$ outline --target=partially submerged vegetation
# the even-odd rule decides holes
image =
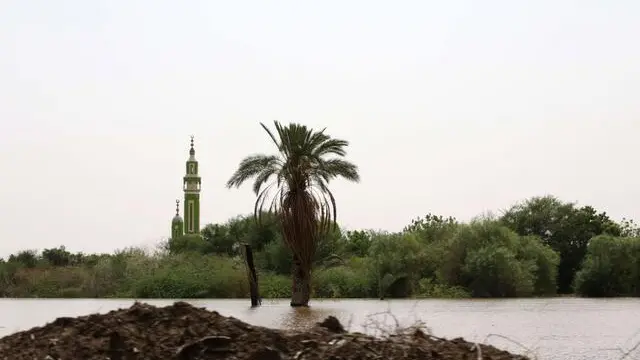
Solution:
[[[483,217],[467,223],[440,216],[429,215],[415,220],[401,232],[393,233],[378,231],[344,231],[338,228],[319,239],[314,257],[315,269],[312,274],[313,297],[326,298],[433,297],[470,297],[552,296],[573,291],[585,296],[640,296],[640,239],[637,227],[630,221],[616,223],[591,208],[564,203],[552,197],[532,198],[515,206],[499,218]],[[283,242],[275,220],[266,215],[260,225],[250,215],[233,219],[223,224],[209,224],[202,230],[203,238],[168,240],[155,254],[132,248],[110,254],[74,254],[62,247],[41,251],[23,251],[0,262],[0,295],[6,297],[125,297],[148,298],[232,298],[248,296],[247,276],[238,254],[237,244],[247,242],[254,248],[259,275],[261,295],[266,298],[286,298],[291,296],[291,256]]]
[[[238,168],[227,183],[228,188],[238,187],[250,179],[254,179],[253,190],[256,196],[255,205],[255,216],[259,223],[265,210],[274,215],[281,231],[281,239],[292,255],[292,283],[291,306],[307,306],[311,296],[311,277],[318,240],[325,236],[335,227],[337,206],[335,198],[329,188],[330,181],[337,178],[358,182],[360,178],[357,166],[345,160],[346,150],[349,143],[345,140],[333,138],[325,133],[325,129],[316,131],[306,126],[294,123],[284,126],[274,120],[276,132],[272,132],[262,122],[261,125],[276,147],[276,155],[250,155],[241,161]]]

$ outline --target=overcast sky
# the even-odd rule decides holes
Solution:
[[[350,141],[348,158],[360,166],[361,184],[334,182],[339,221],[347,227],[399,230],[413,218],[430,212],[467,219],[485,211],[497,211],[527,197],[549,194],[607,211],[613,218],[640,218],[640,171],[638,166],[640,123],[640,2],[628,0],[448,1],[99,1],[2,0],[0,15],[0,257],[24,247],[40,249],[64,244],[73,251],[110,251],[127,246],[155,243],[168,236],[176,198],[182,198],[182,181],[190,134],[195,136],[202,177],[202,223],[221,222],[240,213],[251,213],[254,197],[249,186],[230,191],[223,186],[241,159],[248,154],[275,150],[258,122],[301,122]]]

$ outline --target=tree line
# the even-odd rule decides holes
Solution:
[[[483,216],[464,223],[454,218],[430,214],[414,219],[402,231],[346,230],[336,227],[319,238],[315,246],[311,286],[313,295],[320,298],[469,297],[511,297],[550,296],[574,293],[581,296],[640,296],[640,229],[632,220],[614,221],[604,212],[549,196],[531,198],[513,206],[499,216]],[[223,223],[205,225],[200,236],[165,240],[153,254],[137,249],[126,249],[110,254],[92,254],[72,253],[63,246],[41,251],[25,250],[0,260],[0,297],[116,297],[161,298],[244,297],[248,295],[247,279],[238,244],[248,243],[253,247],[259,275],[261,295],[266,298],[291,297],[292,254],[284,241],[279,223],[273,215],[264,213],[261,222],[256,222],[253,215],[240,216]]]
[[[318,242],[313,264],[321,271],[344,272],[344,277],[355,276],[346,270],[359,274],[367,274],[369,287],[362,295],[387,297],[392,296],[403,297],[441,292],[445,289],[475,297],[544,296],[575,293],[586,296],[640,296],[640,228],[631,220],[614,221],[604,212],[599,212],[590,206],[579,206],[575,203],[564,202],[552,195],[532,198],[514,205],[499,216],[481,216],[465,224],[453,218],[430,214],[415,219],[399,233],[369,230],[345,231],[338,229],[323,236]],[[233,219],[226,223],[205,226],[202,239],[185,238],[181,241],[168,241],[167,250],[173,253],[188,251],[235,256],[238,243],[249,243],[257,250],[260,269],[285,275],[291,272],[291,257],[283,243],[277,220],[273,217],[259,225],[249,216]]]

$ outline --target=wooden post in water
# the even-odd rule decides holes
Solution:
[[[252,250],[250,245],[245,243],[243,246],[243,252],[249,281],[251,302],[251,307],[256,307],[261,304],[261,300],[259,296],[257,275],[253,259],[253,255]]]

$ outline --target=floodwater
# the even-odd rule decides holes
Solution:
[[[640,343],[640,299],[632,298],[600,299],[555,298],[547,299],[469,300],[312,300],[312,307],[307,309],[294,309],[289,307],[288,300],[265,300],[260,308],[250,309],[248,299],[236,300],[185,300],[194,305],[217,311],[226,316],[233,316],[249,323],[269,327],[302,329],[332,314],[351,330],[372,333],[395,327],[397,322],[400,326],[409,326],[421,322],[429,328],[433,335],[449,338],[462,337],[469,341],[491,344],[510,351],[529,355],[530,357],[545,360],[580,360],[585,359],[612,360],[640,358],[640,346],[634,351],[624,355]],[[36,326],[40,326],[62,316],[75,316],[106,312],[131,305],[134,300],[78,299],[0,299],[0,337]],[[174,300],[143,300],[148,303],[161,306],[171,304]]]

